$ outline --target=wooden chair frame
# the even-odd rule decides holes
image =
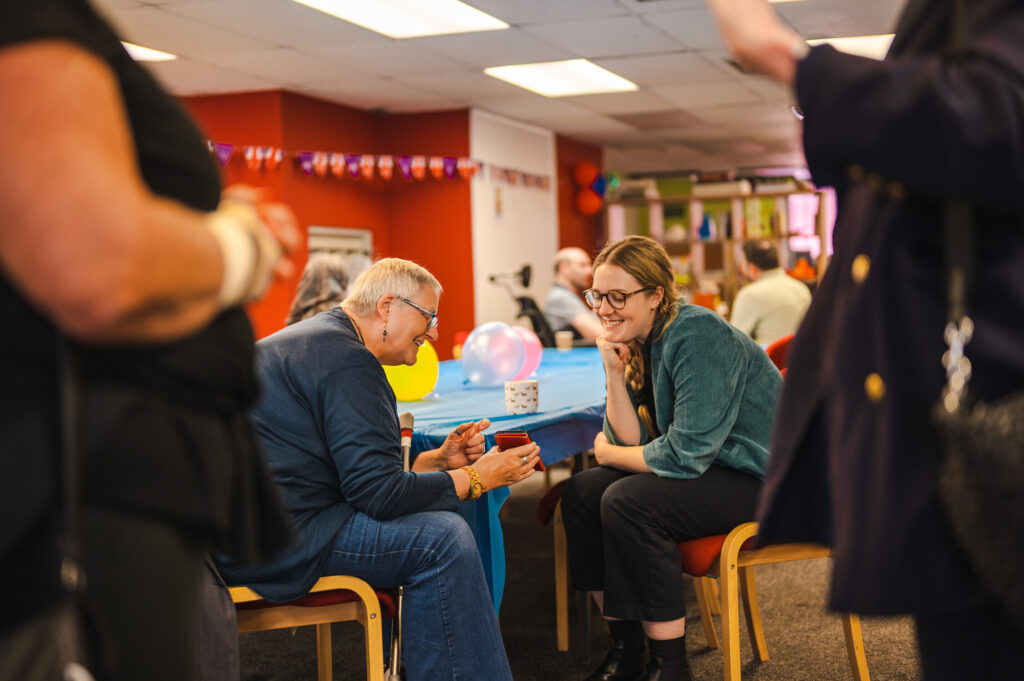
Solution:
[[[752,648],[762,662],[770,659],[762,627],[754,579],[754,566],[831,556],[829,547],[814,544],[792,543],[767,546],[757,549],[742,549],[743,544],[757,534],[758,526],[757,522],[748,522],[734,528],[726,537],[718,563],[717,571],[720,582],[720,603],[724,676],[725,681],[741,681],[739,631],[739,599],[742,592],[747,629]],[[870,681],[864,650],[859,615],[852,613],[842,613],[842,617],[848,660],[855,681]],[[707,576],[696,576],[695,580],[697,599],[709,647],[718,648],[719,644],[712,617],[714,580]]]
[[[357,601],[319,606],[300,606],[284,604],[252,609],[237,610],[238,632],[260,631],[309,625],[316,625],[318,681],[332,681],[331,622],[358,621],[364,628],[367,681],[384,681],[383,644],[380,603],[372,587],[366,582],[356,577],[336,575],[320,578],[310,591],[349,590],[359,597]],[[231,598],[236,604],[263,600],[258,594],[246,587],[230,587]]]

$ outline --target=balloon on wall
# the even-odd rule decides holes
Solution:
[[[521,380],[525,379],[533,373],[539,366],[541,362],[543,347],[538,337],[533,331],[520,326],[512,326],[511,328],[518,334],[523,343],[525,352],[525,357],[522,365],[518,371],[511,380]]]
[[[389,383],[394,391],[398,401],[416,401],[433,392],[437,382],[439,367],[437,354],[429,342],[425,341],[418,349],[416,363],[411,366],[406,365],[388,366],[383,367]]]
[[[576,197],[575,204],[577,209],[582,215],[589,216],[596,214],[601,210],[603,202],[602,198],[592,190],[588,188],[584,188],[579,191]]]
[[[500,322],[488,322],[474,329],[463,344],[461,361],[462,369],[469,382],[475,386],[486,387],[500,386],[517,374],[524,362],[526,351],[520,336],[507,324]]]
[[[576,184],[582,187],[588,187],[599,175],[599,169],[592,163],[584,161],[575,164],[573,168],[573,176]]]

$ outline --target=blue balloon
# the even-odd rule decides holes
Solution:
[[[598,175],[591,184],[590,187],[592,190],[600,196],[603,196],[607,185],[605,177],[602,175]]]
[[[478,327],[470,333],[462,347],[461,363],[462,369],[469,382],[475,386],[486,387],[502,386],[517,373],[525,361],[526,349],[520,336],[507,324],[500,322],[489,322]]]

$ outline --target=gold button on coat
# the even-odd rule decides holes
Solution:
[[[885,394],[886,387],[884,382],[880,375],[876,373],[871,373],[866,378],[864,384],[865,392],[870,401],[877,403],[881,401]]]
[[[851,269],[851,275],[855,283],[862,283],[867,277],[870,270],[870,266],[871,262],[869,257],[863,254],[859,254],[853,261]]]

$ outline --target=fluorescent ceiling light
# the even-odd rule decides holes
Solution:
[[[457,0],[293,0],[298,3],[396,39],[459,33],[506,29],[510,25],[498,19]]]
[[[811,46],[827,43],[839,51],[880,60],[884,58],[895,34],[882,34],[880,35],[862,36],[838,38],[809,40],[807,41]]]
[[[178,59],[177,55],[153,49],[122,41],[122,43],[131,57],[136,61],[168,61]]]
[[[556,97],[603,93],[633,91],[638,90],[637,85],[585,59],[573,59],[561,61],[493,67],[483,69],[486,74],[548,97]]]

